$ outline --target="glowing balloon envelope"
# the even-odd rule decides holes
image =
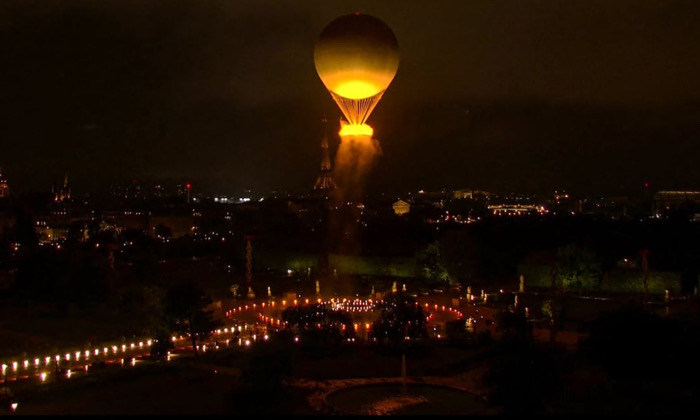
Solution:
[[[333,21],[322,31],[315,45],[314,59],[317,72],[322,81],[351,124],[363,124],[374,108],[393,79],[398,69],[399,60],[398,43],[391,29],[383,21],[371,16],[357,13],[339,17]]]

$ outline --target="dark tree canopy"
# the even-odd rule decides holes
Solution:
[[[417,340],[427,338],[427,316],[424,312],[422,307],[418,305],[415,298],[403,292],[398,292],[385,297],[384,301],[380,304],[381,310],[379,317],[373,324],[370,336],[375,339],[381,344],[389,344],[393,346],[397,346],[405,341],[406,337],[412,340]]]
[[[168,290],[166,301],[166,315],[171,322],[174,332],[178,332],[189,336],[192,343],[194,354],[198,356],[197,347],[197,342],[211,335],[215,329],[222,325],[221,321],[215,319],[213,315],[214,311],[209,308],[212,302],[211,298],[205,295],[204,291],[192,282],[188,282],[182,285],[174,287]]]

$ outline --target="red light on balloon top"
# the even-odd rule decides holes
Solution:
[[[187,189],[190,189],[191,188],[191,184],[187,183],[186,186]]]

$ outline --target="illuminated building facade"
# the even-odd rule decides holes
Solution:
[[[410,212],[410,204],[402,200],[398,200],[397,202],[393,203],[392,207],[396,215],[401,215],[406,214]]]
[[[700,191],[658,191],[653,197],[654,203],[657,210],[667,210],[676,208],[685,203],[700,203]]]
[[[456,199],[484,199],[488,200],[493,194],[487,191],[482,190],[466,189],[461,189],[453,191],[453,197]]]
[[[489,205],[488,208],[494,215],[499,215],[516,216],[530,214],[543,214],[547,212],[544,206],[533,205],[523,204],[505,204],[501,205]]]

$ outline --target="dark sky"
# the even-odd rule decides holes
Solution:
[[[204,191],[232,192],[249,187],[263,194],[273,189],[307,190],[313,185],[320,163],[321,118],[326,114],[333,133],[340,114],[314,70],[313,49],[316,37],[333,18],[357,11],[379,17],[393,29],[399,42],[401,61],[397,75],[369,120],[384,151],[368,181],[370,191],[471,188],[539,191],[560,188],[584,192],[639,188],[646,180],[653,189],[700,188],[700,2],[660,0],[461,0],[333,1],[309,0],[118,0],[55,1],[3,0],[0,4],[0,164],[13,192],[47,190],[68,171],[75,191],[92,191],[111,181],[188,179]],[[337,148],[338,137],[331,137],[331,150]]]

